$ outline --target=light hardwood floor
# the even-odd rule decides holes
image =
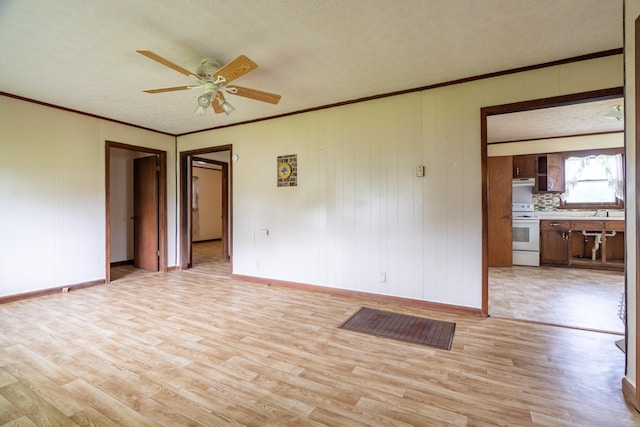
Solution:
[[[0,305],[0,425],[46,425],[179,426],[183,425],[318,426],[433,426],[444,425],[467,426],[640,426],[640,414],[625,403],[620,390],[625,356],[614,346],[616,335],[492,318],[485,319],[446,314],[416,308],[245,282],[209,273],[229,264],[215,261],[198,264],[190,271],[125,275],[111,284]],[[337,327],[362,305],[457,322],[452,349],[447,351],[344,331]]]
[[[621,295],[624,291],[624,272],[575,268],[513,266],[515,267],[489,267],[489,315],[497,317],[519,319],[593,330],[624,334],[624,324],[619,316],[619,310]]]

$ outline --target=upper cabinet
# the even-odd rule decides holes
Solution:
[[[536,178],[536,169],[537,155],[519,155],[513,157],[513,179],[522,178]]]
[[[534,155],[519,155],[513,156],[513,179],[524,178],[534,178],[536,182],[535,185],[535,192],[539,193],[552,192],[565,192],[564,171],[564,159],[562,154],[536,154]]]
[[[560,154],[543,154],[537,155],[536,188],[536,192],[565,192],[564,166],[564,157]]]

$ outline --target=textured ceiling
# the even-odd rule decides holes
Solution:
[[[212,128],[372,96],[622,47],[622,0],[304,0],[186,0],[182,1],[132,0],[89,1],[85,0],[0,0],[0,91],[91,114],[173,134]],[[260,67],[237,80],[237,84],[283,95],[276,106],[231,95],[226,97],[237,109],[230,116],[209,114],[203,117],[194,114],[198,89],[150,95],[142,90],[191,84],[191,79],[135,52],[147,49],[189,70],[196,70],[203,57],[213,57],[225,63],[244,53]]]
[[[614,107],[624,105],[624,98],[617,98],[550,108],[546,108],[528,111],[487,116],[487,139],[489,143],[518,141],[567,136],[592,134],[607,132],[622,132],[624,128],[624,119],[619,120],[606,116],[614,114]],[[622,115],[623,107],[620,113]]]

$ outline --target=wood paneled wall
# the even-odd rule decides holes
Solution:
[[[168,150],[170,165],[174,164],[174,137],[7,97],[0,97],[0,296],[30,293],[34,291],[96,281],[105,278],[106,213],[105,208],[105,140]],[[169,259],[175,260],[175,175],[172,171],[169,175]]]
[[[179,137],[179,151],[231,143],[240,160],[233,165],[234,274],[355,290],[477,308],[481,305],[481,192],[480,107],[622,86],[622,57],[618,55],[541,69],[370,101]],[[298,154],[298,187],[276,187],[276,156],[285,154]],[[425,165],[425,177],[416,177],[416,166]]]

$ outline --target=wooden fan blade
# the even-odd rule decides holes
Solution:
[[[233,85],[235,86],[231,87],[238,90],[233,94],[245,97],[268,103],[274,104],[278,104],[279,100],[281,99],[281,95],[270,93],[249,88],[242,87]]]
[[[174,91],[185,90],[190,89],[190,86],[177,86],[179,87],[159,88],[161,89],[144,90],[143,92],[154,94],[155,93],[160,93]]]
[[[137,50],[137,52],[168,67],[183,74],[187,76],[197,76],[196,74],[180,66],[169,61],[150,51],[142,50]]]
[[[216,98],[212,100],[211,105],[215,113],[218,114],[223,113],[224,111],[221,106],[217,98],[216,96]],[[218,93],[218,95],[217,96],[224,100],[222,93]]]
[[[227,83],[257,68],[258,66],[257,64],[247,57],[243,55],[241,55],[229,63],[224,66],[219,70],[215,73],[214,77],[223,76]]]

